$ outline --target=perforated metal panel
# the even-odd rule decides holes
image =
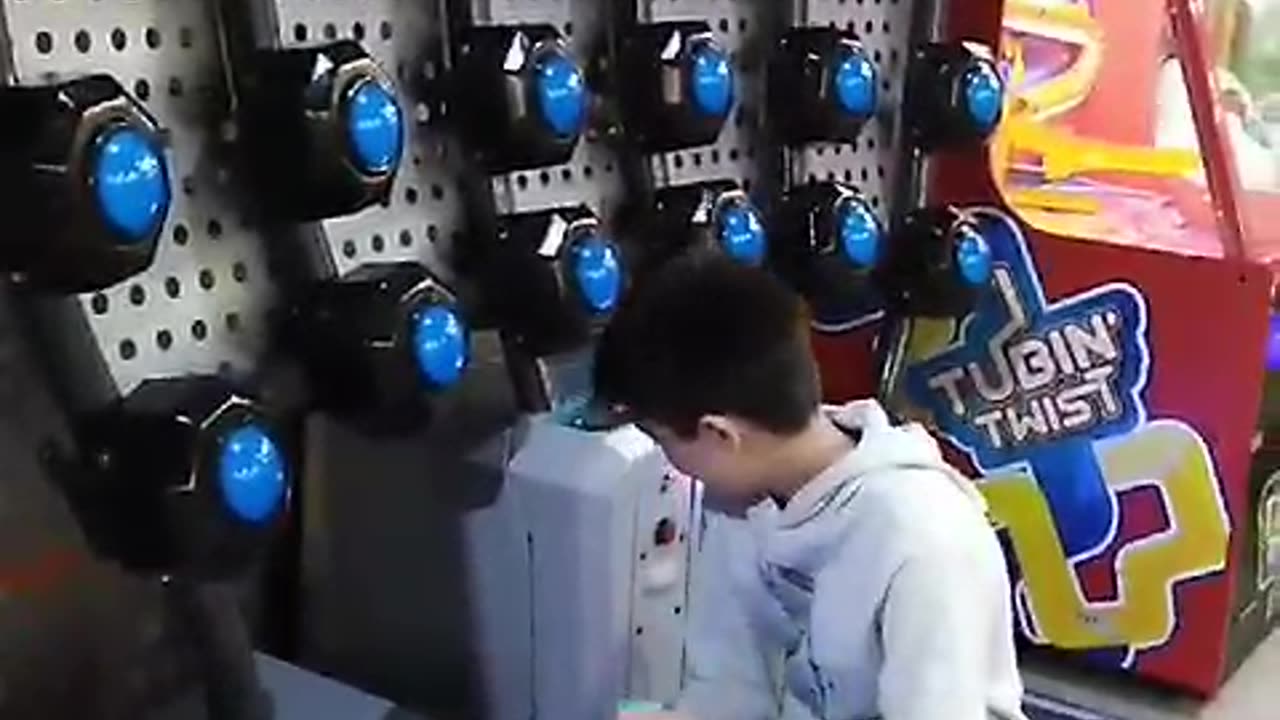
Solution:
[[[230,176],[212,141],[210,122],[220,105],[224,85],[210,5],[202,0],[4,0],[3,8],[10,41],[8,57],[17,84],[35,84],[101,71],[112,73],[145,104],[169,133],[174,201],[152,269],[104,292],[79,296],[78,305],[100,347],[111,379],[121,392],[127,392],[147,377],[250,368],[257,356],[263,340],[263,315],[274,294],[259,236],[236,213]]]

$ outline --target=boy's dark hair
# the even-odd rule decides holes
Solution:
[[[700,418],[711,413],[738,417],[776,434],[794,434],[804,429],[820,403],[820,382],[809,342],[807,306],[799,296],[766,271],[742,265],[723,256],[699,254],[673,260],[635,287],[603,333],[596,353],[594,382],[599,400],[624,407],[633,418],[658,422],[684,437],[695,435]]]

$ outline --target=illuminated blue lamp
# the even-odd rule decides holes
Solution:
[[[538,63],[536,74],[536,95],[542,118],[553,133],[562,138],[568,138],[581,134],[586,117],[588,97],[583,73],[574,61],[561,52],[550,52]]]
[[[1280,372],[1280,315],[1273,313],[1270,317],[1267,344],[1266,369],[1270,372]]]
[[[346,130],[356,167],[365,174],[378,175],[390,172],[397,166],[401,158],[403,143],[403,115],[395,96],[391,91],[374,81],[366,80],[358,83],[348,97],[346,108]]]
[[[417,312],[412,319],[412,349],[420,373],[433,386],[439,388],[451,386],[458,382],[469,361],[466,326],[453,309],[439,305],[432,305]]]
[[[1004,100],[1004,84],[994,63],[979,60],[964,72],[960,79],[961,93],[965,111],[973,125],[974,130],[985,136],[994,132],[1001,118]]]
[[[224,438],[218,464],[218,483],[226,506],[237,519],[246,523],[259,524],[268,520],[278,512],[285,496],[286,484],[286,467],[283,454],[274,439],[260,425],[250,424],[236,428]]]
[[[841,110],[856,117],[868,118],[875,114],[878,102],[877,75],[875,66],[864,53],[846,48],[837,58],[832,78],[835,96]]]
[[[621,296],[623,274],[618,252],[613,244],[595,235],[589,235],[579,240],[572,249],[572,274],[583,299],[593,314],[607,314],[615,308]]]
[[[981,234],[970,228],[959,229],[959,235],[955,247],[955,257],[956,267],[962,280],[967,284],[973,287],[985,286],[991,279],[993,268],[993,259],[991,247]]]
[[[171,193],[163,154],[147,134],[129,127],[119,127],[101,132],[95,143],[90,169],[95,197],[106,224],[126,243],[146,241],[164,221],[171,203]]]
[[[839,215],[839,233],[840,247],[845,257],[858,267],[865,268],[873,266],[879,258],[883,239],[881,226],[876,216],[864,201],[856,199],[849,199],[842,204]]]
[[[694,105],[698,112],[713,117],[726,117],[731,110],[734,100],[734,73],[727,54],[717,46],[709,43],[702,43],[693,50],[690,80]]]
[[[750,205],[736,204],[727,208],[721,213],[719,221],[718,238],[722,248],[728,256],[741,263],[751,265],[758,265],[762,263],[767,249],[767,235],[763,224],[757,212]]]

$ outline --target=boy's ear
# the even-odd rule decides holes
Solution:
[[[743,440],[742,429],[729,416],[719,415],[705,415],[698,422],[698,432],[700,436],[707,437],[728,450],[736,450],[740,448]]]

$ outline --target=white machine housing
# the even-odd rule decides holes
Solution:
[[[476,653],[490,720],[614,720],[619,701],[632,698],[671,704],[678,697],[683,673],[683,645],[690,563],[700,521],[700,490],[697,483],[673,470],[655,444],[631,425],[606,432],[589,432],[565,426],[547,414],[530,418],[506,467],[504,487],[494,505],[470,517],[466,532]]]

